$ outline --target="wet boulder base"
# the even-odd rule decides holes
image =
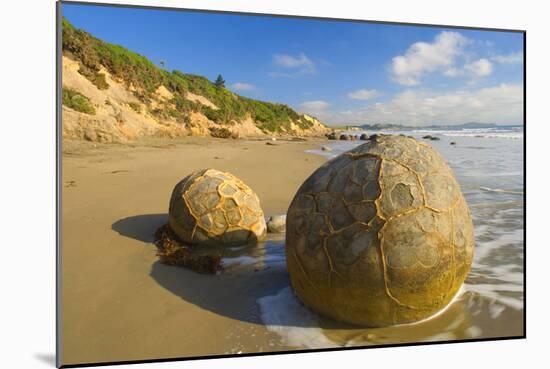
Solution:
[[[376,327],[415,322],[429,317],[448,305],[463,283],[472,263],[474,244],[473,224],[468,207],[452,171],[442,158],[431,146],[408,137],[377,135],[366,143],[331,160],[314,172],[299,189],[289,208],[287,219],[286,258],[292,285],[298,297],[314,311],[337,320],[358,325]]]

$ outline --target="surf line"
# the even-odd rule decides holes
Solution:
[[[500,193],[514,194],[523,195],[523,193],[522,191],[518,191],[502,189],[494,189],[487,187],[480,187],[481,190],[489,192]]]

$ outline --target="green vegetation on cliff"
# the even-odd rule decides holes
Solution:
[[[74,110],[91,115],[95,115],[96,111],[94,107],[88,98],[77,91],[72,89],[63,87],[62,92],[62,104]]]
[[[291,121],[302,129],[312,128],[312,123],[286,105],[260,101],[240,96],[226,89],[220,78],[216,84],[204,77],[180,72],[176,70],[169,72],[158,67],[145,57],[120,46],[104,42],[83,31],[72,26],[67,20],[63,18],[62,29],[62,48],[64,55],[80,63],[79,72],[100,89],[110,88],[101,69],[102,65],[114,78],[121,81],[134,91],[134,95],[149,107],[152,97],[159,86],[164,85],[174,96],[171,100],[151,110],[151,113],[160,118],[171,117],[182,122],[189,122],[188,114],[194,111],[203,113],[207,118],[219,124],[231,124],[250,115],[260,129],[271,132],[279,132],[290,129]],[[190,101],[184,97],[188,92],[205,97],[220,109],[216,110],[202,104]]]

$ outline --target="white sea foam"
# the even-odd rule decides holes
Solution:
[[[523,195],[523,191],[518,191],[503,189],[494,188],[484,187],[480,187],[481,190],[489,192],[499,193],[514,194],[518,194]]]
[[[465,289],[468,291],[474,292],[492,300],[500,303],[508,307],[518,310],[522,310],[524,307],[524,303],[522,299],[511,297],[498,293],[499,288],[502,291],[510,291],[516,289],[516,292],[523,292],[523,288],[520,286],[516,288],[512,286],[507,284],[498,285],[488,284],[465,284]]]
[[[489,306],[489,311],[491,318],[495,319],[499,317],[504,310],[506,310],[506,306],[495,302],[494,300]]]
[[[276,294],[259,298],[257,302],[260,308],[261,318],[267,329],[276,333],[282,338],[287,345],[296,347],[315,348],[323,348],[340,346],[325,336],[322,330],[319,326],[319,317],[304,306],[297,298],[290,286],[282,289]]]
[[[456,335],[451,332],[442,332],[444,333],[440,333],[430,336],[429,336],[421,340],[422,341],[426,342],[437,341],[449,341],[454,340],[456,339]]]
[[[423,134],[440,135],[450,137],[468,137],[491,138],[518,139],[523,138],[523,133],[522,128],[517,127],[513,128],[486,128],[472,129],[450,130],[424,129],[426,130],[420,129],[411,131],[414,133]]]
[[[503,171],[501,172],[485,173],[485,175],[493,177],[505,177],[518,176],[522,176],[524,172],[520,171],[513,171],[507,172]]]
[[[412,323],[400,324],[404,326],[416,325],[421,324],[442,315],[443,314],[457,301],[463,296],[464,290],[464,286],[462,285],[459,289],[455,295],[447,305],[438,311],[434,314],[428,317],[418,321]]]
[[[266,264],[271,265],[275,264],[286,263],[286,260],[284,255],[265,255],[267,256],[263,257],[263,262]]]
[[[482,236],[489,236],[491,240],[477,241],[474,253],[474,265],[479,266],[480,264],[485,265],[483,262],[488,257],[490,253],[507,245],[519,243],[521,244],[523,239],[523,229],[518,229],[506,231],[501,231],[500,235],[492,231],[495,228],[488,225],[480,225],[475,228],[475,233],[478,239]]]
[[[276,294],[259,298],[257,302],[260,308],[260,316],[267,329],[277,333],[286,344],[291,346],[311,348],[322,348],[340,346],[340,344],[332,341],[325,335],[320,327],[318,316],[303,305],[294,294],[291,287],[285,287]],[[462,286],[449,304],[431,316],[419,321],[400,325],[401,326],[412,326],[422,324],[435,318],[443,314],[457,301],[463,296],[464,289]],[[437,340],[452,339],[456,337],[451,333],[445,333],[444,337],[439,335],[427,338]],[[345,347],[357,345],[353,339],[344,344]],[[366,344],[362,339],[361,344]]]
[[[473,338],[476,338],[481,336],[482,334],[482,329],[474,325],[466,329],[465,333],[469,336]]]
[[[515,139],[523,139],[523,133],[509,132],[492,132],[494,133],[486,132],[482,133],[464,132],[447,132],[442,134],[443,136],[454,137],[469,137],[492,138]]]
[[[222,258],[222,263],[224,267],[227,267],[235,265],[252,265],[258,262],[258,259],[254,257],[248,256],[241,256],[237,257],[232,257],[234,258],[226,257]]]

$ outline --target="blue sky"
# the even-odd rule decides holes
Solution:
[[[222,73],[227,87],[242,95],[268,101],[286,103],[299,111],[311,114],[330,124],[395,123],[418,126],[430,124],[458,124],[472,121],[505,124],[523,124],[523,35],[519,33],[469,30],[382,24],[223,14],[63,4],[62,13],[70,22],[103,40],[124,46],[147,57],[157,64],[161,59],[166,61],[166,69],[202,75],[212,79]]]

